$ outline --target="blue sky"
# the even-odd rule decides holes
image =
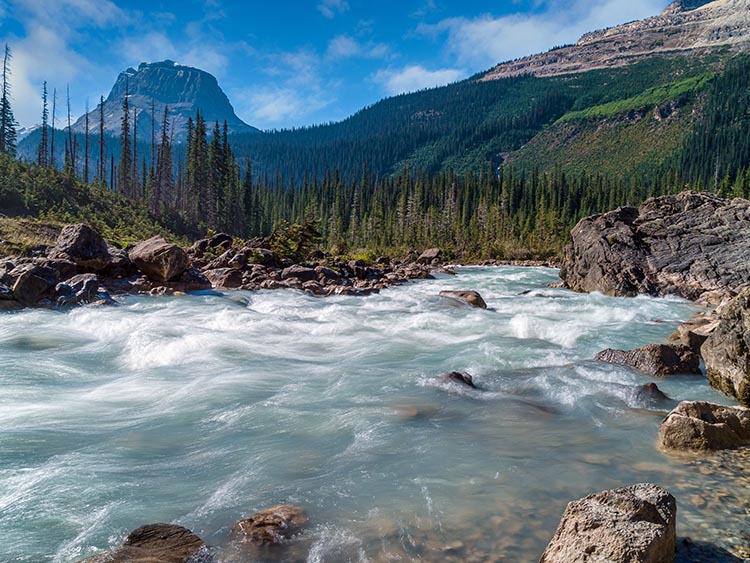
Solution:
[[[93,107],[101,94],[107,95],[118,73],[128,67],[167,58],[214,73],[233,104],[238,115],[247,122],[263,129],[289,127],[339,120],[385,96],[460,80],[500,62],[575,41],[584,32],[658,14],[669,0],[379,0],[278,0],[274,1],[166,0],[0,0],[0,40],[13,48],[13,108],[22,127],[40,121],[42,80],[62,93],[69,84],[74,115],[82,114],[87,98]]]

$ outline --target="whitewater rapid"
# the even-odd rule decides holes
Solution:
[[[459,274],[389,289],[368,297],[316,298],[293,290],[196,294],[184,297],[129,297],[116,307],[82,308],[65,312],[29,310],[0,317],[0,561],[32,563],[72,561],[119,544],[129,531],[148,522],[174,522],[188,527],[220,551],[230,526],[241,517],[283,501],[305,506],[311,523],[296,547],[296,559],[317,562],[441,559],[449,553],[499,554],[507,561],[538,560],[569,500],[606,488],[648,480],[667,487],[678,497],[678,534],[720,541],[698,496],[708,477],[694,465],[660,454],[654,446],[661,410],[638,400],[636,387],[654,380],[626,369],[591,361],[596,352],[609,347],[627,349],[662,340],[697,309],[680,299],[614,298],[546,288],[558,278],[556,270],[537,268],[459,268]],[[657,383],[673,400],[703,399],[732,404],[698,376],[677,376]],[[477,289],[491,310],[457,308],[437,293],[449,289]],[[470,372],[482,390],[465,389],[436,379],[440,374],[454,370]],[[738,509],[730,506],[719,517],[731,530]]]

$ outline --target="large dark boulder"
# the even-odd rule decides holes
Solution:
[[[630,296],[640,293],[659,295],[673,294],[695,300],[703,293],[711,291],[731,292],[750,282],[750,262],[747,258],[747,250],[750,246],[750,201],[742,199],[727,200],[707,193],[684,192],[679,194],[649,199],[638,208],[626,207],[601,215],[597,215],[581,220],[571,232],[571,242],[565,247],[560,274],[567,287],[580,292],[599,291],[609,295]]]
[[[49,257],[68,260],[72,261],[84,270],[97,271],[104,269],[110,262],[110,256],[107,244],[98,232],[86,224],[77,224],[64,227],[60,233],[55,246],[49,251]]]
[[[487,304],[479,293],[475,291],[440,291],[439,295],[445,297],[456,300],[471,307],[485,309],[487,308]]]
[[[219,269],[208,270],[203,272],[206,278],[210,281],[214,288],[219,289],[235,289],[240,287],[243,283],[243,277],[241,271],[231,268],[217,268]]]
[[[701,354],[704,359],[708,378],[711,385],[738,400],[742,405],[750,407],[750,289],[746,289],[724,307],[718,323],[701,347]]]
[[[690,451],[707,451],[750,446],[750,409],[741,407],[728,407],[706,402],[692,402],[686,401],[679,404],[662,422],[659,429],[659,445],[663,450]]]
[[[441,249],[437,248],[426,249],[417,259],[418,264],[430,265],[433,261],[441,259],[442,254]]]
[[[595,358],[598,361],[622,365],[638,370],[646,374],[657,377],[663,377],[676,374],[700,374],[700,358],[690,347],[680,344],[669,345],[659,344],[654,344],[628,351],[608,349],[598,353]]]
[[[127,537],[121,546],[111,551],[84,559],[78,563],[197,563],[208,560],[208,550],[206,545],[199,537],[189,530],[180,526],[169,524],[151,524],[132,531]]]
[[[554,537],[541,556],[540,563],[587,563],[596,562],[619,563],[671,563],[675,560],[676,538],[676,500],[667,490],[652,484],[638,484],[631,486],[596,493],[568,504]]]
[[[29,265],[20,266],[11,272],[10,276],[15,277],[15,282],[13,288],[13,295],[15,300],[25,305],[31,305],[36,303],[47,296],[56,285],[59,279],[59,273],[52,269],[42,266],[27,264]]]
[[[281,273],[281,278],[284,280],[293,279],[297,279],[303,282],[312,281],[318,281],[318,273],[315,269],[296,264],[285,268]]]
[[[231,529],[231,537],[233,541],[267,546],[281,543],[296,534],[306,523],[308,519],[304,509],[298,506],[286,504],[281,504],[259,512],[237,522]]]
[[[96,274],[81,274],[57,284],[55,300],[57,304],[63,307],[67,307],[85,303],[89,303],[98,299],[99,295],[100,281]]]
[[[168,243],[161,237],[157,236],[137,244],[128,253],[130,259],[139,271],[146,275],[150,279],[157,282],[167,282],[180,277],[189,266],[189,258],[183,249],[176,245]]]

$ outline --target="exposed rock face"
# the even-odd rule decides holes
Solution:
[[[435,260],[439,260],[443,252],[438,248],[432,248],[426,250],[418,257],[417,262],[421,264],[431,264]]]
[[[282,280],[295,279],[305,282],[318,280],[318,273],[315,269],[295,264],[284,269],[281,273]]]
[[[189,260],[187,255],[180,247],[168,243],[161,237],[154,237],[138,244],[129,251],[129,258],[140,271],[154,281],[161,282],[166,282],[181,276],[189,266]]]
[[[67,225],[63,228],[57,240],[56,245],[50,252],[49,257],[70,260],[85,270],[96,271],[102,270],[110,263],[111,259],[107,244],[99,233],[86,224]]]
[[[216,289],[234,289],[238,288],[242,285],[243,281],[241,272],[232,268],[221,268],[205,271],[204,274]]]
[[[231,536],[234,541],[251,543],[255,545],[273,545],[281,543],[298,532],[308,519],[303,508],[294,505],[282,504],[259,512],[248,518],[239,521],[232,527]]]
[[[204,71],[167,60],[153,63],[141,63],[137,69],[129,68],[120,74],[104,104],[105,129],[106,133],[116,133],[121,129],[122,107],[127,88],[131,112],[137,110],[137,137],[144,140],[150,140],[152,118],[158,124],[162,123],[165,106],[169,108],[169,120],[177,142],[186,139],[186,127],[189,117],[194,118],[199,109],[208,124],[227,121],[229,131],[234,133],[258,131],[237,117],[229,100],[218,84],[215,77]],[[90,133],[97,133],[99,124],[99,107],[89,114]],[[75,132],[85,132],[85,115],[72,126]],[[156,115],[152,115],[152,99]]]
[[[634,63],[654,55],[677,55],[696,50],[703,52],[725,48],[741,49],[750,43],[750,3],[746,0],[678,0],[670,5],[661,15],[599,31],[588,33],[581,37],[576,44],[552,50],[546,53],[500,64],[483,76],[480,80],[493,80],[526,74],[541,76],[555,76],[598,69],[619,67]]]
[[[201,539],[189,530],[180,526],[168,524],[151,524],[137,529],[130,533],[121,546],[110,552],[90,557],[79,563],[197,563],[208,560],[207,546]]]
[[[701,347],[701,354],[704,359],[710,384],[725,393],[736,398],[742,405],[750,407],[750,289],[745,289],[723,309],[716,327]]]
[[[651,484],[638,484],[631,486],[597,493],[568,504],[554,537],[543,553],[539,563],[565,563],[601,561],[611,563],[673,563],[675,556],[676,538],[675,533],[676,511],[676,500],[667,490]]]
[[[671,334],[668,340],[679,341],[683,344],[690,347],[694,352],[700,354],[702,345],[719,324],[718,320],[712,317],[697,317],[679,325],[675,333]]]
[[[686,401],[679,404],[662,422],[659,429],[659,446],[665,450],[692,451],[702,451],[735,448],[750,445],[750,409],[741,407],[727,407],[705,402],[690,402]]]
[[[487,309],[486,303],[480,294],[475,291],[441,291],[439,295],[461,301],[475,308]]]
[[[98,277],[94,274],[80,274],[63,282],[58,284],[56,288],[56,300],[57,304],[64,307],[71,306],[94,301],[98,296],[100,283]]]
[[[568,288],[582,292],[600,291],[608,295],[631,296],[641,293],[656,295],[674,294],[693,300],[710,291],[733,292],[750,282],[750,261],[746,257],[750,242],[750,201],[742,199],[726,200],[707,193],[684,192],[680,194],[649,199],[638,208],[623,208],[601,215],[597,215],[581,220],[572,231],[572,240],[565,249],[560,275]]]
[[[595,359],[599,361],[627,366],[652,376],[661,377],[677,374],[700,374],[700,357],[689,347],[681,344],[673,345],[653,344],[638,349],[627,351],[608,349],[597,354]]]

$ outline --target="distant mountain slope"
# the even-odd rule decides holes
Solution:
[[[661,15],[615,27],[585,34],[576,44],[552,50],[546,53],[500,64],[482,76],[480,80],[494,80],[526,74],[538,76],[555,76],[607,68],[619,67],[655,56],[682,55],[692,52],[704,53],[724,49],[745,50],[750,44],[750,0],[679,0],[669,5]]]
[[[160,130],[165,105],[169,108],[170,125],[177,141],[185,139],[188,117],[195,117],[196,111],[200,110],[208,123],[227,121],[229,131],[237,133],[244,132],[253,133],[259,130],[243,122],[235,113],[230,101],[220,87],[215,77],[204,71],[167,60],[154,63],[141,63],[137,69],[129,68],[120,74],[104,104],[105,133],[120,135],[123,100],[128,91],[130,108],[136,108],[138,115],[138,138],[145,140],[151,137],[152,99],[154,103],[156,130]],[[100,115],[98,107],[89,113],[89,127],[91,133],[98,133]],[[75,132],[83,133],[85,129],[85,115],[72,126]]]

